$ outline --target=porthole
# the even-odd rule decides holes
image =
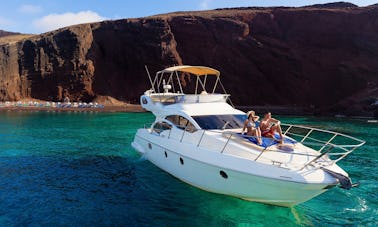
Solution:
[[[152,149],[152,146],[149,142],[148,144],[148,148],[151,149]]]
[[[228,178],[228,175],[222,170],[221,169],[220,174],[221,176],[226,179]]]
[[[142,99],[142,103],[145,104],[149,103],[148,102],[146,98],[144,96]]]
[[[167,152],[166,151],[164,152],[166,159],[167,157]]]
[[[180,156],[180,161],[181,165],[184,165],[184,162],[182,158]]]

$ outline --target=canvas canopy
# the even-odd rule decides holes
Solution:
[[[219,76],[220,74],[221,73],[217,70],[209,67],[201,66],[195,66],[183,65],[181,66],[176,66],[167,68],[161,71],[160,72],[160,73],[173,72],[177,71],[180,72],[185,72],[193,74],[197,76],[208,75],[214,75]]]

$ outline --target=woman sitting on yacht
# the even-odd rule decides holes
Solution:
[[[247,130],[247,135],[256,137],[256,138],[258,145],[260,145],[262,144],[261,133],[258,123],[259,116],[256,116],[254,111],[250,111],[246,113],[248,118],[245,120],[242,132],[243,134],[246,128]]]

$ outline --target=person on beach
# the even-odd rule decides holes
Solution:
[[[271,113],[269,112],[265,114],[264,117],[260,123],[261,134],[263,137],[267,137],[275,139],[275,132],[278,132],[280,136],[280,143],[283,143],[283,139],[282,130],[280,125],[280,121],[276,119],[271,117]]]
[[[260,145],[262,144],[261,136],[261,133],[258,123],[259,116],[256,116],[254,111],[248,111],[247,114],[247,118],[244,123],[243,129],[242,130],[242,134],[244,133],[245,129],[247,129],[247,133],[245,133],[249,136],[253,136],[257,138],[256,139],[259,146]]]

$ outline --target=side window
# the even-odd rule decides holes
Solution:
[[[179,118],[179,122],[178,125],[181,129],[185,129],[190,122],[185,118],[180,116]]]
[[[153,127],[153,131],[154,131],[160,134],[162,132],[165,130],[167,130],[171,129],[171,125],[167,124],[169,123],[163,122],[159,122],[155,123]]]
[[[166,119],[171,122],[175,125],[178,125],[179,123],[179,117],[181,116],[175,115],[169,115],[171,116],[167,116]]]
[[[186,127],[186,131],[193,133],[193,132],[197,131],[197,130],[193,124],[188,121],[188,125]]]
[[[173,123],[175,126],[183,130],[185,129],[186,131],[191,132],[195,132],[197,130],[193,124],[187,119],[181,116],[177,115],[169,115],[171,116],[167,116],[166,119]]]

